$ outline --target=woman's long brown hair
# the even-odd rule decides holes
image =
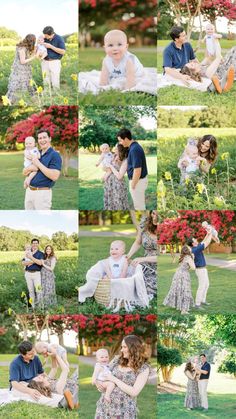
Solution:
[[[201,75],[194,70],[195,69],[190,69],[189,67],[185,65],[180,71],[181,74],[187,75],[192,79],[195,81],[199,82],[203,82],[202,81]]]
[[[157,230],[157,225],[155,225],[153,224],[152,215],[152,211],[153,210],[149,211],[149,214],[147,218],[145,223],[144,230],[149,232],[153,234],[156,234]]]
[[[42,382],[34,381],[36,380],[31,380],[30,382],[29,380],[28,386],[29,388],[37,390],[43,395],[47,397],[52,397],[52,393],[50,387],[45,386]]]
[[[36,39],[35,35],[31,34],[28,34],[24,39],[17,44],[17,47],[25,47],[31,54],[34,51]]]
[[[192,254],[191,251],[187,245],[184,245],[181,250],[180,256],[179,259],[178,263],[179,262],[180,264],[183,260],[185,256],[191,256],[192,258]]]
[[[141,338],[135,335],[128,335],[123,338],[123,339],[128,348],[129,352],[129,358],[124,358],[122,352],[119,358],[119,365],[124,366],[122,367],[126,367],[129,365],[136,373],[148,360],[148,358],[145,352],[145,345]]]
[[[193,367],[191,362],[187,362],[185,368],[184,372],[185,371],[189,371],[191,372],[195,371],[194,367]]]

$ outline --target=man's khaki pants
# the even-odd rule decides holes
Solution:
[[[134,189],[131,188],[131,179],[129,182],[129,190],[133,201],[134,209],[137,210],[144,210],[146,209],[145,200],[145,192],[147,188],[148,184],[148,180],[146,176],[145,178],[139,180]]]
[[[208,402],[207,393],[208,379],[198,380],[198,386],[200,395],[201,405],[204,409],[208,409]]]
[[[198,278],[198,287],[196,297],[196,305],[198,305],[198,306],[202,303],[206,302],[207,291],[208,291],[209,286],[209,282],[208,273],[206,268],[197,268],[196,270],[196,274]]]
[[[53,60],[51,61],[43,60],[41,64],[42,66],[43,80],[45,85],[51,84],[53,88],[58,89],[60,89],[60,78],[61,64],[61,60]]]
[[[51,209],[52,201],[52,189],[42,190],[32,190],[29,188],[26,189],[25,198],[25,210],[49,210]]]
[[[39,305],[42,299],[42,295],[41,276],[41,272],[35,272],[25,271],[25,277],[29,293],[30,299],[31,297],[32,302],[31,304],[34,309],[35,305],[35,300]]]

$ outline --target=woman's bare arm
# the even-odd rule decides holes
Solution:
[[[140,248],[142,244],[141,232],[141,228],[140,230],[139,228],[137,236],[135,241],[131,247],[127,255],[127,258],[130,259]]]
[[[127,394],[132,397],[137,397],[144,387],[147,381],[149,374],[149,368],[147,367],[143,372],[139,374],[133,386],[130,386],[126,384],[122,381],[110,374],[107,375],[107,381],[111,381],[117,385],[121,390]]]
[[[66,384],[66,382],[69,372],[69,366],[64,362],[60,356],[56,354],[55,356],[60,368],[61,368],[61,373],[59,379],[57,380],[56,387],[56,392],[59,394],[63,394],[64,389]]]
[[[22,65],[26,64],[30,62],[34,59],[35,59],[35,55],[31,56],[33,57],[27,58],[26,57],[25,48],[24,50],[23,48],[19,50],[19,54],[20,62]]]
[[[53,257],[51,260],[51,266],[49,266],[45,264],[45,260],[43,260],[42,266],[43,264],[44,268],[52,272],[54,271],[56,263],[56,258]]]
[[[125,175],[127,171],[127,160],[124,160],[122,163],[119,171],[116,169],[111,165],[109,165],[109,167],[118,180],[122,180]]]

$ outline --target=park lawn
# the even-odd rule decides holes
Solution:
[[[88,231],[89,232],[93,232],[96,236],[96,233],[105,232],[120,233],[127,234],[131,235],[129,234],[135,235],[136,231],[136,229],[134,225],[132,224],[128,224],[125,223],[121,224],[115,224],[103,226],[93,225],[86,226],[88,225],[82,225],[79,227],[80,231],[84,232]]]
[[[120,93],[122,92],[112,90],[107,92],[102,92],[95,96],[89,93],[85,95],[79,93],[79,100],[80,106],[85,105],[91,105],[92,102],[95,105],[117,105],[119,102],[119,106],[138,105],[141,103],[146,106],[156,106],[157,101],[156,97],[148,94],[135,92]],[[79,66],[80,72],[95,70],[101,70],[102,64],[103,59],[105,56],[103,49],[87,48],[84,50],[80,51],[79,58]],[[156,67],[156,49],[152,48],[142,48],[140,49],[134,49],[130,51],[136,55],[140,60],[145,67]]]
[[[236,284],[235,281],[235,271],[231,271],[228,269],[224,269],[208,265],[207,266],[210,284],[207,296],[207,301],[212,304],[201,311],[201,314],[214,314],[218,313],[223,314],[228,314],[235,313]],[[158,256],[158,312],[161,314],[176,314],[177,312],[174,308],[164,307],[162,304],[165,297],[169,291],[173,276],[176,271],[178,265],[176,261],[173,265],[171,255]],[[197,285],[197,278],[195,272],[191,272],[191,284],[193,297],[196,297]],[[200,312],[193,308],[190,312],[195,314]],[[211,257],[211,254],[205,255]]]
[[[79,286],[83,286],[86,281],[86,274],[88,270],[100,260],[107,258],[109,255],[109,251],[110,245],[112,241],[116,240],[116,237],[87,237],[81,236],[80,239],[79,271],[78,275],[79,277]],[[97,315],[98,314],[112,313],[112,311],[101,305],[96,302],[93,297],[87,299],[84,303],[79,303],[79,312],[85,314],[85,315],[89,313]],[[152,300],[149,308],[144,309],[138,308],[131,313],[136,313],[145,314],[152,313],[156,312],[156,300]],[[126,245],[126,254],[130,248],[133,243],[135,238],[123,237],[122,239]],[[143,249],[140,249],[135,255],[134,257],[143,256],[144,254]],[[122,315],[126,313],[124,309],[119,311]]]
[[[178,393],[174,394],[157,394],[157,401],[158,417],[162,418],[181,419],[187,418],[191,419],[193,418],[200,419],[213,418],[211,419],[230,418],[236,418],[236,407],[235,396],[232,394],[208,394],[209,408],[208,412],[205,412],[200,409],[193,410],[189,411],[184,408],[184,403],[185,393]]]
[[[208,92],[201,92],[194,89],[190,89],[173,85],[168,87],[162,88],[158,90],[158,106],[168,106],[172,105],[181,106],[189,106],[196,105],[220,107],[226,106],[230,107],[234,105],[236,98],[236,82],[233,87],[229,92],[221,94],[214,93]],[[158,73],[163,73],[163,57],[162,52],[157,52],[157,65]],[[204,57],[204,53],[197,53],[198,61],[202,61]],[[223,51],[223,57],[225,54],[226,50]]]
[[[20,209],[24,209],[24,199],[25,191],[23,187],[24,178],[22,174],[23,166],[23,152],[16,153],[7,152],[3,153],[0,153],[0,209],[9,210]],[[61,176],[58,180],[53,188],[53,198],[52,209],[58,209],[62,210],[69,209],[77,209],[78,182],[77,178],[78,174],[76,169],[69,168],[68,177]]]
[[[95,389],[97,388],[90,384],[93,371],[93,367],[88,365],[83,364],[80,360],[79,367],[80,372],[79,377],[79,388],[80,386],[79,395],[80,400],[79,419],[91,419],[94,417],[96,409],[96,403],[100,397],[100,393]],[[138,397],[139,419],[156,419],[156,385],[147,384],[142,391]]]
[[[79,210],[103,210],[103,188],[102,177],[104,173],[100,167],[96,168],[96,164],[98,160],[98,156],[95,154],[80,153],[80,162],[79,175],[80,179],[79,186]],[[146,193],[146,201],[147,209],[151,209],[156,208],[156,156],[152,156],[148,155],[150,156],[146,156],[147,160],[148,174],[148,187]],[[129,202],[131,206],[132,201],[129,195]]]
[[[27,293],[27,288],[24,276],[24,271],[21,265],[22,252],[13,252],[0,252],[0,288],[1,286],[0,303],[1,311],[4,311],[10,308],[17,312],[27,312],[27,305],[24,297],[21,297],[22,292]],[[58,261],[55,270],[55,277],[57,300],[58,306],[47,308],[50,313],[60,312],[58,313],[76,313],[78,310],[77,294],[78,278],[78,251],[57,251],[56,254]]]

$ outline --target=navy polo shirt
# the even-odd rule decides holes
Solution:
[[[148,174],[147,170],[146,159],[143,148],[136,142],[135,141],[130,145],[129,149],[128,158],[128,165],[127,172],[129,180],[131,180],[133,176],[133,172],[135,168],[142,168],[140,178],[145,178]]]
[[[19,355],[11,362],[10,367],[10,375],[9,379],[10,385],[10,390],[12,387],[11,382],[14,381],[18,382],[23,381],[28,382],[34,378],[38,375],[43,373],[44,371],[40,360],[38,356],[36,356],[28,363],[25,362],[22,356],[23,355]]]
[[[57,48],[64,49],[64,50],[66,49],[64,39],[60,36],[56,34],[55,34],[51,41],[46,39],[45,38],[45,42],[50,44],[56,47]],[[47,52],[48,54],[45,58],[45,60],[59,60],[64,56],[60,54],[59,54],[51,49],[49,48],[47,48]]]
[[[60,154],[51,147],[44,153],[43,155],[41,151],[41,156],[39,160],[43,165],[50,169],[55,169],[61,171],[62,164],[62,160]],[[30,186],[39,188],[42,187],[47,187],[51,188],[54,186],[55,182],[50,179],[43,174],[39,169],[38,171],[30,183]]]
[[[194,255],[194,261],[196,268],[205,267],[206,265],[205,257],[204,256],[203,252],[205,248],[204,242],[200,244],[195,247],[192,247],[191,250]]]
[[[191,44],[186,42],[182,45],[181,49],[177,48],[173,40],[164,50],[163,55],[163,68],[167,67],[171,68],[180,69],[186,64],[190,61],[195,59],[195,55],[192,48]]]
[[[211,367],[209,363],[207,362],[206,362],[201,366],[201,370],[208,371],[208,374],[201,374],[200,376],[200,380],[207,379],[209,379],[210,375]]]
[[[33,265],[27,266],[25,270],[30,272],[31,271],[41,271],[42,266],[39,265],[35,263],[31,264]],[[39,259],[44,259],[44,253],[38,250],[33,254],[33,256],[34,258]]]

